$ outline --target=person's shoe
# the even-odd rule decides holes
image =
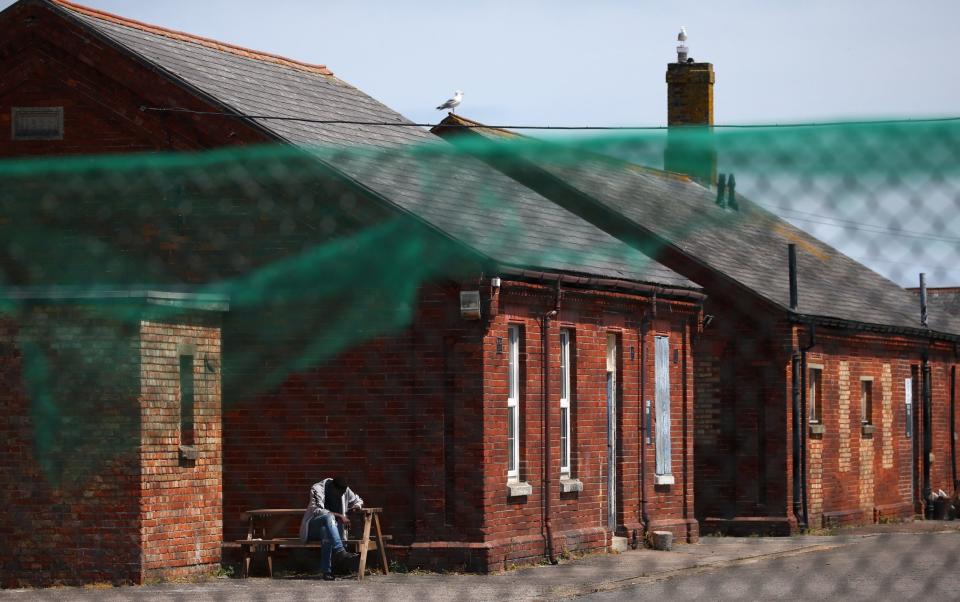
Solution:
[[[351,553],[344,550],[340,550],[333,553],[333,565],[337,571],[349,574],[355,572],[359,569],[359,554]]]
[[[332,581],[336,580],[336,579],[335,575],[331,572],[327,573],[324,573],[322,577],[323,581]]]

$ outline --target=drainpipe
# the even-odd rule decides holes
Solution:
[[[647,507],[647,493],[646,484],[647,480],[646,461],[646,448],[649,435],[648,409],[645,398],[645,391],[646,379],[645,375],[646,363],[646,337],[649,327],[649,316],[645,314],[642,319],[639,329],[640,364],[639,371],[640,422],[641,434],[639,445],[640,465],[641,520],[644,531],[644,538],[648,535],[650,522]]]
[[[931,518],[933,513],[931,478],[932,432],[932,386],[931,379],[932,375],[928,351],[924,351],[922,366],[923,425],[924,434],[923,441],[923,477],[922,494],[924,498],[924,513],[926,518]]]
[[[922,358],[921,385],[923,420],[923,458],[922,463],[923,471],[922,495],[924,503],[924,515],[928,518],[932,517],[933,505],[930,498],[932,493],[931,480],[932,428],[932,397],[931,368],[929,362],[929,349],[924,351]],[[922,328],[928,329],[927,291],[925,273],[919,273],[920,293],[920,320]]]
[[[803,526],[802,501],[802,469],[801,456],[802,452],[801,429],[802,422],[801,409],[801,375],[802,367],[801,354],[799,348],[795,347],[791,359],[792,418],[792,503],[793,511],[799,527]],[[790,311],[795,314],[798,309],[798,292],[796,244],[788,244],[789,292]]]
[[[957,371],[956,366],[951,366],[951,394],[950,417],[950,434],[951,450],[952,478],[954,486],[954,493],[960,492],[960,483],[957,476],[957,462],[956,441],[957,437],[956,428],[956,404],[957,382]]]
[[[801,362],[801,353],[795,348],[792,358],[792,398],[793,430],[792,442],[793,452],[792,464],[793,472],[793,493],[792,497],[793,505],[793,511],[799,527],[803,521],[801,508],[802,504],[801,487],[801,440],[800,436],[801,424],[801,386],[800,382]]]
[[[807,465],[808,455],[808,441],[806,421],[809,415],[808,402],[808,366],[807,357],[808,353],[816,344],[816,324],[811,322],[809,326],[809,336],[808,343],[801,348],[801,415],[802,437],[801,453],[802,491],[802,502],[803,528],[809,528],[808,495],[808,469]]]
[[[552,465],[550,452],[551,432],[549,397],[549,329],[551,319],[558,317],[561,305],[562,292],[559,278],[556,287],[556,293],[554,309],[544,314],[541,324],[542,346],[541,352],[542,362],[542,405],[543,427],[543,476],[542,481],[544,522],[547,557],[550,563],[555,565],[559,562],[556,557],[553,545],[552,512]]]

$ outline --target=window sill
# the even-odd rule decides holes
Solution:
[[[674,485],[675,481],[674,477],[671,473],[667,475],[655,475],[655,479],[654,484],[658,486],[661,485]]]
[[[197,460],[198,456],[198,451],[197,446],[193,445],[179,445],[179,459],[184,460],[188,460],[193,461]]]
[[[815,436],[821,436],[825,434],[825,425],[821,423],[811,423],[809,426],[809,434]]]
[[[583,492],[583,483],[578,479],[570,478],[569,476],[565,476],[560,478],[561,493]]]
[[[862,436],[871,436],[874,434],[876,427],[872,424],[862,424]]]
[[[512,481],[507,483],[509,497],[522,497],[531,495],[533,491],[532,486],[526,482]]]

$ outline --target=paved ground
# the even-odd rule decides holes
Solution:
[[[960,596],[960,532],[917,534],[885,534],[865,537],[849,545],[818,553],[786,556],[749,562],[714,570],[692,571],[669,578],[651,579],[628,587],[590,595],[585,599],[598,601],[631,600],[795,600],[799,599],[820,600],[957,600]]]
[[[308,578],[255,579],[222,579],[196,584],[170,584],[132,588],[69,588],[0,591],[0,600],[212,600],[239,602],[250,600],[293,601],[319,599],[356,600],[387,599],[391,602],[461,599],[468,600],[518,600],[593,597],[600,599],[712,599],[817,598],[839,596],[855,599],[913,598],[923,593],[928,600],[956,599],[960,590],[960,523],[920,523],[910,527],[878,527],[869,532],[786,538],[704,538],[700,544],[677,547],[672,553],[642,550],[583,558],[555,566],[533,567],[495,575],[401,574],[368,577],[362,583],[346,579],[330,583]],[[936,531],[951,527],[948,533],[885,533],[881,531]]]

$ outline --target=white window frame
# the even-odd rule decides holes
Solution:
[[[571,329],[561,329],[559,337],[560,345],[561,385],[560,405],[561,421],[560,469],[561,475],[567,476],[571,475],[571,459],[572,455],[571,444],[572,417],[571,404],[571,343]]]
[[[823,421],[823,401],[822,397],[823,381],[823,368],[820,366],[808,366],[808,419],[810,424],[821,424]],[[818,401],[820,406],[820,412],[816,412]],[[812,377],[816,374],[816,380]]]
[[[904,390],[906,422],[905,425],[905,437],[912,440],[913,434],[913,377],[904,378]]]
[[[520,406],[519,402],[520,390],[519,347],[520,327],[512,324],[508,329],[508,390],[507,407],[508,433],[512,431],[513,437],[512,442],[508,436],[508,468],[507,473],[508,481],[519,481],[520,449],[520,420],[519,414]]]
[[[873,377],[861,377],[860,384],[860,398],[861,424],[866,425],[873,425]],[[869,399],[870,405],[869,412],[867,407],[868,395],[865,394],[869,391]]]

